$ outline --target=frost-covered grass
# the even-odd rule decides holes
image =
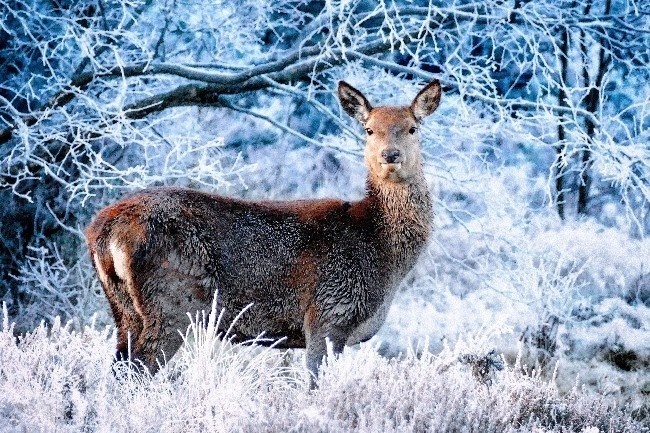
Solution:
[[[50,327],[42,326],[27,335],[16,337],[5,316],[0,339],[0,431],[5,432],[302,432],[428,432],[642,432],[650,430],[617,405],[615,400],[574,388],[562,396],[553,383],[521,363],[520,359],[507,365],[499,355],[487,351],[489,338],[481,336],[461,341],[435,355],[425,350],[411,350],[401,357],[390,359],[380,356],[373,345],[367,344],[355,349],[348,349],[336,359],[331,358],[323,367],[318,389],[310,391],[300,351],[287,352],[269,348],[233,345],[215,338],[215,311],[208,320],[195,320],[189,325],[185,346],[155,377],[130,375],[124,368],[114,377],[111,367],[114,335],[110,327],[100,330],[92,325],[79,332],[57,322]]]

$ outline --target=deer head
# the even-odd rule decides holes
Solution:
[[[441,95],[440,83],[435,79],[422,89],[409,106],[382,106],[374,108],[360,91],[343,81],[339,82],[338,91],[340,101],[343,109],[352,117],[356,119],[364,126],[366,134],[365,159],[371,175],[379,179],[395,182],[408,182],[417,174],[421,172],[421,155],[418,131],[419,125],[424,118],[434,112],[438,106]]]

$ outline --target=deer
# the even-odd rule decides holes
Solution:
[[[366,137],[364,156],[367,172],[365,196],[353,202],[336,199],[310,199],[287,201],[248,201],[180,187],[151,187],[127,196],[100,210],[85,232],[92,262],[111,308],[118,332],[114,361],[138,362],[155,375],[163,355],[171,358],[184,342],[180,330],[187,326],[187,313],[209,310],[213,301],[223,313],[222,324],[232,327],[236,341],[249,341],[263,334],[279,348],[303,348],[313,388],[330,343],[333,354],[342,353],[344,346],[369,340],[381,327],[401,281],[416,263],[432,232],[432,201],[424,174],[419,129],[423,120],[437,109],[441,95],[441,85],[436,79],[423,87],[409,106],[373,106],[361,92],[342,80],[337,86],[341,109],[364,126]],[[251,304],[250,308],[232,325],[238,313]]]

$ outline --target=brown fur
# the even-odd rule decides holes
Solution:
[[[415,263],[430,234],[431,202],[422,170],[419,141],[415,131],[421,118],[434,111],[440,98],[440,86],[436,81],[423,89],[410,106],[373,108],[360,92],[343,82],[339,86],[339,95],[345,112],[363,122],[368,132],[365,157],[369,171],[367,195],[359,201],[350,203],[339,200],[306,200],[279,202],[249,202],[181,188],[151,188],[127,197],[100,211],[86,232],[90,253],[110,304],[118,328],[117,359],[127,359],[126,349],[130,337],[133,358],[141,360],[153,373],[158,369],[156,358],[173,356],[182,341],[177,331],[186,327],[186,313],[209,309],[213,294],[218,293],[218,309],[226,308],[222,326],[228,327],[242,308],[253,302],[253,306],[233,327],[239,340],[253,338],[264,332],[267,337],[284,339],[280,347],[307,347],[307,366],[315,376],[326,350],[325,339],[330,338],[335,352],[340,352],[343,346],[370,338],[382,324],[398,284]]]

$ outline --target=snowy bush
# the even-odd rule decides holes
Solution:
[[[234,345],[215,339],[216,311],[199,316],[190,324],[183,349],[156,376],[119,374],[117,380],[112,373],[110,357],[115,336],[109,328],[97,329],[93,324],[78,332],[56,320],[51,327],[42,325],[29,334],[15,337],[5,309],[0,344],[0,429],[7,433],[23,431],[40,432],[60,431],[115,432],[280,432],[293,431],[316,432],[468,431],[493,432],[648,432],[648,428],[609,398],[593,395],[575,386],[567,395],[560,395],[555,385],[516,360],[513,364],[504,365],[499,356],[485,352],[485,339],[465,340],[434,355],[426,350],[412,350],[400,358],[388,359],[379,355],[372,344],[364,344],[357,350],[347,350],[337,358],[330,357],[323,369],[317,390],[310,391],[300,356],[270,348]],[[487,365],[493,379],[487,382],[475,376],[475,364],[481,362],[480,353],[493,359]]]

